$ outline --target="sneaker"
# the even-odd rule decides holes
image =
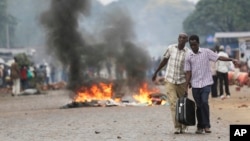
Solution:
[[[202,128],[198,128],[195,133],[198,134],[202,134],[203,133],[203,129]]]
[[[226,96],[222,95],[220,97],[222,100],[226,98],[224,97]]]
[[[12,94],[14,93],[10,94],[14,97],[19,96],[16,94]]]
[[[230,95],[225,96],[228,98],[230,98]]]
[[[174,134],[180,134],[181,132],[180,128],[176,128]]]
[[[183,127],[182,128],[180,131],[181,134],[183,134],[187,132],[187,127],[185,126]]]
[[[204,129],[205,133],[211,133],[211,132],[210,128],[206,128]]]

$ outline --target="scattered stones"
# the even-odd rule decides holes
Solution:
[[[99,131],[95,131],[95,134],[100,134],[100,132]]]
[[[240,108],[245,108],[243,107],[248,108],[248,105],[244,104],[241,105],[237,107]]]
[[[121,139],[122,137],[121,136],[117,136],[117,139]]]

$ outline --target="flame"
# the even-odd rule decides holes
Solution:
[[[89,102],[93,100],[108,100],[112,99],[113,95],[112,87],[113,85],[112,83],[108,84],[102,83],[98,83],[100,84],[94,84],[90,87],[82,87],[77,91],[77,95],[74,97],[73,101],[76,102]],[[148,85],[147,83],[143,83],[141,87],[139,88],[138,93],[134,94],[133,97],[138,103],[139,103],[151,105],[155,104],[153,103],[155,99],[151,98],[150,95],[150,94],[159,92],[159,89],[154,88],[150,89],[149,90]],[[114,99],[116,102],[120,102],[121,100],[118,98]],[[164,104],[164,101],[161,101],[161,104]]]
[[[112,88],[112,84],[98,83],[100,84],[95,84],[89,88],[85,87],[79,88],[81,89],[77,91],[77,94],[75,98],[74,99],[75,102],[81,102],[95,100],[106,100],[111,99],[111,98],[113,95]]]
[[[139,89],[139,94],[137,94],[133,95],[133,98],[140,103],[148,103],[150,106],[152,103],[152,99],[150,98],[150,94],[159,92],[159,89],[150,89],[149,90],[148,85],[147,83],[143,83],[142,87],[140,88]]]

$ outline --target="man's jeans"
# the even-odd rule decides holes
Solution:
[[[209,106],[208,102],[209,94],[211,90],[211,86],[210,85],[202,88],[192,88],[193,97],[196,103],[197,108],[196,111],[196,115],[198,123],[197,126],[199,128],[210,128],[210,119]]]

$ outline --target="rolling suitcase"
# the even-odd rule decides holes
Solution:
[[[195,106],[195,102],[192,100],[186,97],[181,97],[177,100],[176,105],[176,117],[177,121],[187,126],[192,126],[196,124],[196,120],[195,111],[196,107]]]

